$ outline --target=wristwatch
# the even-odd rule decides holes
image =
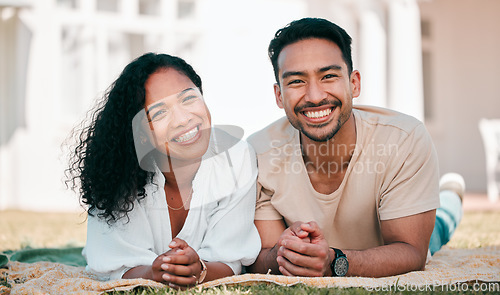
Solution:
[[[332,272],[332,276],[341,277],[346,275],[348,271],[349,264],[346,255],[340,250],[335,248],[331,248],[335,253],[335,257],[332,262],[330,266]]]
[[[199,259],[202,267],[200,274],[200,276],[197,282],[198,284],[203,282],[206,276],[207,272],[207,267],[204,261],[201,258]]]

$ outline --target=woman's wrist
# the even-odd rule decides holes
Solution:
[[[199,257],[199,261],[201,265],[201,269],[200,274],[197,280],[197,284],[203,283],[204,279],[205,280],[208,270],[206,263],[200,258]]]

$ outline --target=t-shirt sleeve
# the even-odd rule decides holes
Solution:
[[[133,211],[129,212],[128,216],[118,220],[110,225],[104,220],[96,216],[89,215],[87,225],[87,242],[82,254],[84,255],[87,261],[87,269],[96,275],[102,280],[115,279],[120,279],[127,270],[140,265],[151,265],[158,255],[152,251],[153,247],[153,235],[143,209],[139,203],[135,202]]]
[[[273,191],[265,188],[260,181],[257,184],[257,200],[256,205],[255,220],[280,220],[284,217],[276,210],[271,201],[273,195]]]
[[[238,183],[237,188],[230,196],[219,200],[216,210],[211,214],[208,224],[207,232],[211,234],[205,237],[197,254],[204,260],[220,262],[227,264],[233,270],[234,274],[241,274],[242,265],[249,265],[253,263],[260,251],[261,245],[260,237],[253,222],[255,211],[257,169],[254,154],[250,149],[246,148],[242,151],[237,147],[230,155],[233,164],[236,181]]]
[[[398,147],[393,153],[387,165],[384,181],[380,195],[379,210],[380,220],[386,220],[404,217],[424,212],[435,209],[439,207],[439,176],[437,155],[431,139],[423,124],[419,124]]]

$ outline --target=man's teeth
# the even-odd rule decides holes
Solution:
[[[327,116],[332,112],[332,109],[330,108],[327,109],[319,111],[308,111],[304,112],[305,116],[306,116],[310,118],[319,118]]]
[[[194,128],[180,136],[174,139],[174,141],[179,142],[185,142],[190,140],[195,137],[199,130],[199,127],[195,127],[197,128]]]

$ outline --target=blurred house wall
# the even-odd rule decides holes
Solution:
[[[425,122],[433,138],[439,157],[441,173],[453,171],[461,173],[464,177],[469,191],[486,192],[486,175],[484,147],[478,128],[479,118],[500,118],[500,1],[494,0],[433,0],[419,2],[423,26],[425,28],[424,37],[425,74],[429,76],[426,101],[428,112]]]
[[[339,24],[353,37],[353,63],[362,73],[362,95],[354,102],[393,108],[424,120],[432,135],[439,153],[442,172],[457,171],[465,175],[469,189],[485,191],[484,157],[476,120],[483,116],[499,117],[496,84],[499,67],[498,0],[438,0],[428,1],[406,0],[176,0],[36,0],[17,7],[12,1],[0,0],[0,115],[0,209],[17,208],[28,210],[80,210],[77,196],[65,188],[63,178],[67,163],[67,152],[61,150],[61,145],[68,137],[72,128],[84,118],[86,113],[101,96],[127,63],[147,51],[164,52],[181,56],[194,66],[203,79],[205,96],[215,124],[232,124],[244,128],[246,137],[285,114],[275,104],[273,90],[274,76],[267,55],[267,47],[275,31],[292,20],[307,16],[323,17]],[[466,44],[464,37],[456,28],[461,28],[468,38],[478,42]],[[425,24],[421,35],[421,14]],[[480,49],[475,57],[472,49]]]

